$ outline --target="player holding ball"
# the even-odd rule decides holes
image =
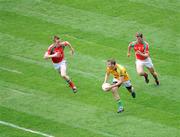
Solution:
[[[126,67],[124,67],[119,64],[117,64],[115,60],[109,59],[111,60],[107,60],[107,66],[104,82],[102,86],[102,87],[104,90],[105,91],[112,91],[113,96],[115,100],[116,100],[118,105],[118,109],[117,112],[119,113],[124,111],[124,109],[121,101],[120,96],[118,92],[119,87],[122,85],[124,85],[131,94],[134,99],[136,96],[134,89],[129,78],[129,76],[125,68]],[[108,85],[107,82],[109,78],[110,74],[112,74],[114,78],[113,79],[113,84],[109,85],[108,87],[104,87],[104,85]]]

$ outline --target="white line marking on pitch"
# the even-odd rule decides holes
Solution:
[[[3,70],[16,73],[21,74],[22,74],[22,72],[15,70],[10,69],[2,67],[0,67],[1,70]]]
[[[19,126],[8,122],[2,121],[0,119],[0,124],[4,125],[18,129],[28,132],[30,132],[36,134],[41,135],[45,137],[53,137],[55,136],[49,135],[47,134],[42,132],[36,131],[22,127]]]
[[[6,89],[8,90],[6,91],[11,91],[17,93],[25,95],[32,95],[32,94],[27,92],[23,92],[23,90],[19,90],[7,87],[3,86],[2,87]]]

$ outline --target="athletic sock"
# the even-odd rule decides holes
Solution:
[[[76,86],[74,84],[71,80],[66,80],[69,85],[72,89]]]
[[[146,73],[144,73],[144,77],[147,78],[148,76],[148,74]]]
[[[67,80],[65,81],[69,84],[71,80]]]
[[[157,77],[154,77],[156,84],[159,85],[160,83]]]
[[[122,107],[122,104],[121,100],[119,100],[117,101],[118,107]]]
[[[143,73],[145,74],[143,75],[145,79],[145,82],[148,83],[149,83],[148,74],[147,73]]]
[[[131,94],[133,98],[136,98],[136,94],[133,87],[131,89]]]
[[[71,81],[69,84],[71,88],[74,88],[75,86],[73,82]]]
[[[158,82],[158,80],[157,76],[154,76],[153,74],[153,76],[156,82],[157,80]]]

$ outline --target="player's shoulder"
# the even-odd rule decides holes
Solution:
[[[146,41],[143,42],[148,46],[149,46],[149,43]]]
[[[63,41],[62,40],[61,45],[66,46],[70,44],[68,41]]]
[[[148,49],[146,48],[149,48],[149,46],[148,42],[144,41],[143,40],[144,48]]]
[[[128,44],[131,46],[133,46],[137,44],[137,41],[132,41]]]
[[[55,44],[51,44],[50,46],[49,44],[48,50],[52,48],[54,45]]]
[[[117,69],[120,70],[122,69],[122,66],[120,64],[116,64]]]
[[[107,74],[108,73],[112,73],[114,70],[108,67],[106,69]]]
[[[108,67],[106,67],[106,71],[109,72],[111,69]]]
[[[115,64],[118,66],[116,67],[123,68],[124,66],[120,64]]]
[[[122,71],[126,70],[125,66],[120,64],[117,64],[118,68]]]

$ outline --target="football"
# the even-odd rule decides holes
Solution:
[[[110,91],[106,88],[110,87],[111,84],[107,83],[104,83],[102,86],[103,91]]]

